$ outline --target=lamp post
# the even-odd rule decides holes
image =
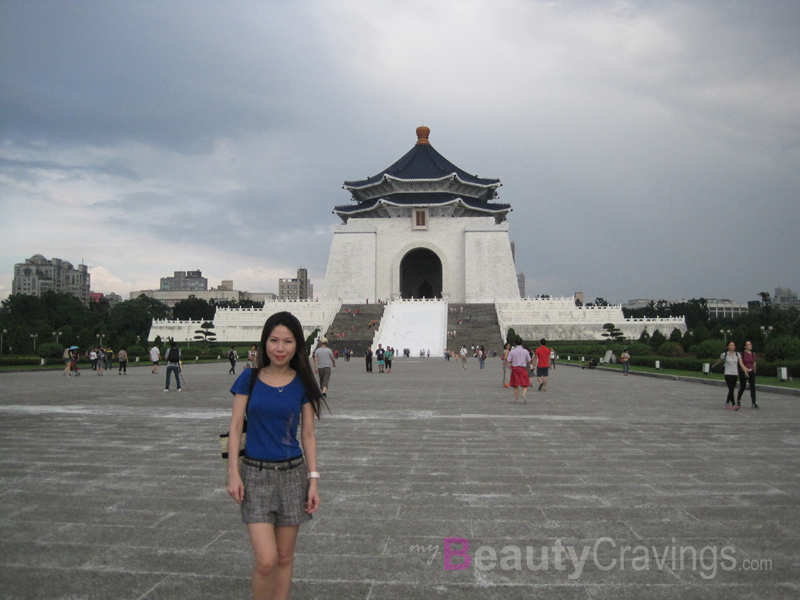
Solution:
[[[35,355],[36,349],[36,339],[38,336],[38,334],[30,334],[30,336],[33,340],[33,351]]]
[[[727,336],[731,334],[732,332],[731,328],[726,330],[723,330],[725,344],[727,347]]]
[[[761,332],[762,330],[762,335],[764,335],[765,339],[769,339],[768,338],[773,329],[773,326],[767,326],[769,327],[761,326],[760,325]]]
[[[97,336],[96,336],[99,340],[99,346],[102,347],[103,345],[103,340],[104,334],[97,334]]]
[[[56,337],[56,342],[58,345],[60,336],[63,333],[60,331],[54,331],[52,335]]]

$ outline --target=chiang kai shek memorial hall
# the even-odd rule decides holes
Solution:
[[[429,141],[430,129],[418,127],[416,145],[399,160],[376,175],[360,181],[346,181],[343,187],[351,193],[351,204],[333,208],[342,222],[334,231],[322,296],[314,301],[268,301],[262,309],[217,309],[213,325],[219,342],[252,342],[258,340],[265,320],[275,312],[288,310],[298,317],[307,333],[316,329],[328,333],[338,313],[363,305],[375,310],[378,301],[382,302],[379,331],[371,332],[373,342],[400,348],[426,348],[440,357],[446,347],[458,347],[461,343],[500,344],[510,326],[525,339],[573,340],[602,339],[603,324],[613,323],[628,337],[637,339],[645,328],[651,334],[658,329],[668,337],[673,329],[686,330],[684,319],[625,319],[620,306],[577,307],[574,298],[520,298],[508,229],[510,205],[497,202],[500,180],[479,178],[455,166],[434,149]],[[493,339],[448,341],[448,307],[458,307],[460,314],[475,314],[494,332]],[[154,320],[149,339],[192,340],[200,322]]]

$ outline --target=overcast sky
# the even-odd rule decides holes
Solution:
[[[10,294],[14,265],[37,253],[89,265],[93,291],[121,293],[158,287],[159,278],[178,270],[201,269],[211,285],[233,278],[236,290],[277,292],[277,278],[294,276],[298,265],[308,268],[317,294],[322,290],[337,205],[350,202],[342,182],[369,177],[387,167],[414,146],[416,126],[429,125],[433,147],[467,172],[502,179],[499,201],[511,204],[510,233],[516,244],[517,269],[526,275],[528,295],[585,293],[586,299],[718,297],[744,302],[776,287],[800,287],[800,1],[637,2],[504,0],[436,1],[82,1],[0,0],[0,298]]]

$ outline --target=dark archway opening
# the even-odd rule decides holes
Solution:
[[[400,290],[402,298],[440,298],[442,294],[442,264],[440,259],[433,251],[423,248],[418,248],[408,252],[400,262]]]

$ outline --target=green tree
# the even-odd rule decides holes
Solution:
[[[666,341],[667,343],[667,338],[659,331],[661,330],[656,330],[651,336],[649,344],[652,349],[656,350],[662,346]]]
[[[214,318],[216,309],[214,305],[191,294],[187,299],[179,301],[174,305],[172,313],[174,318],[180,320],[204,320],[208,321]]]
[[[674,343],[681,344],[683,339],[683,335],[678,328],[674,328],[669,337],[669,341]]]
[[[138,336],[142,341],[147,340],[153,319],[165,319],[168,314],[168,308],[162,303],[143,294],[136,298],[115,304],[110,311],[107,322],[110,330],[120,335],[128,334],[134,336]]]
[[[615,342],[622,342],[625,338],[624,333],[619,329],[612,323],[607,323],[602,326],[607,331],[601,335],[604,337],[608,338],[608,343]]]
[[[512,345],[513,348],[515,340],[518,336],[514,328],[509,328],[507,334],[506,338],[506,342]]]
[[[208,348],[209,341],[210,342],[216,341],[216,334],[213,330],[214,325],[213,322],[207,322],[200,324],[200,329],[195,331],[194,339],[202,341],[204,347]]]

